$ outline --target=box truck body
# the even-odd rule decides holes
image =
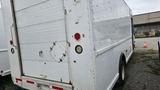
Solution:
[[[2,11],[1,4],[0,6],[0,76],[4,76],[10,74],[10,69],[9,60],[8,49],[7,45],[8,47],[7,42],[7,38],[5,29],[4,24],[3,12]]]
[[[133,52],[132,37],[131,11],[123,0],[2,0],[2,5],[6,10],[6,16],[9,17],[6,21],[8,28],[8,35],[10,42],[9,41],[10,58],[12,78],[15,84],[23,88],[34,90],[111,90],[115,83],[120,76],[121,81],[124,80],[125,75],[124,68]]]

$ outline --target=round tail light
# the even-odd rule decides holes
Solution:
[[[80,33],[76,33],[74,36],[74,37],[78,42],[81,38],[81,37]]]

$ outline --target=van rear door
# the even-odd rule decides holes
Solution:
[[[67,52],[68,45],[67,45],[65,21],[64,8],[64,4],[63,0],[14,0],[14,9],[17,26],[17,30],[19,39],[19,46],[21,56],[22,68],[24,75],[27,76],[44,79],[56,81],[61,82],[69,83],[70,79],[69,78],[69,66],[68,68],[69,62]]]

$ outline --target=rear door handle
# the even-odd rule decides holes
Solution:
[[[10,27],[11,37],[10,44],[14,47],[16,47],[16,44],[14,42],[14,38],[13,33],[14,35],[13,28],[14,30],[14,25],[13,23]]]

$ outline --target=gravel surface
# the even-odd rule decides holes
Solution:
[[[127,75],[126,82],[123,87],[122,85],[121,87],[117,85],[115,86],[113,90],[160,90],[160,59],[159,61],[157,52],[159,51],[149,50],[135,50],[135,52],[132,57],[130,61],[127,66]]]
[[[132,57],[127,66],[127,75],[126,82],[123,86],[115,85],[114,89],[112,90],[160,90],[160,60],[158,60],[158,56],[157,51],[152,50],[148,50],[140,49],[139,50],[135,50],[135,52]],[[2,78],[0,78],[0,90],[22,90],[22,89],[12,84],[11,76],[7,76]]]
[[[0,77],[0,90],[24,90],[20,88],[19,87],[14,85],[11,79],[11,76],[9,74],[8,76],[2,77]]]

